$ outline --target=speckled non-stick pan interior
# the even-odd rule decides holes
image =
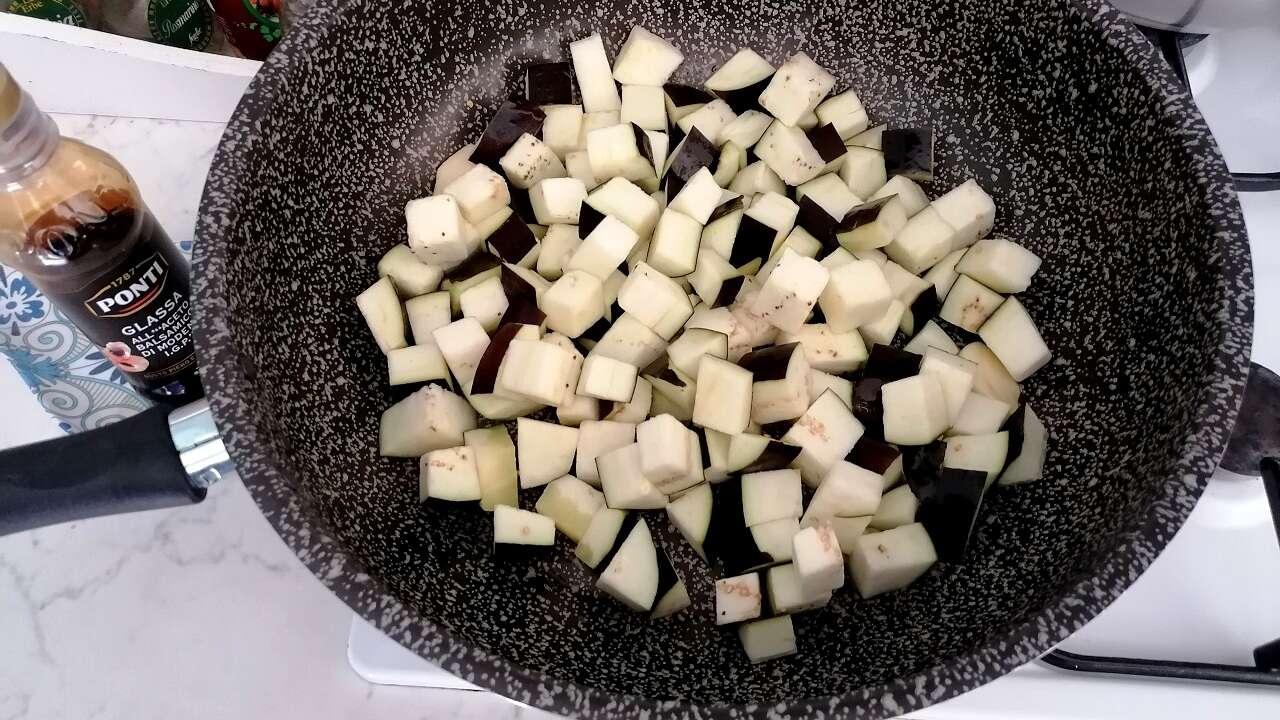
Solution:
[[[789,715],[878,717],[912,710],[979,685],[1042,652],[1090,619],[1140,574],[1185,519],[1225,445],[1245,376],[1252,307],[1250,262],[1239,212],[1216,147],[1198,113],[1144,41],[1111,10],[1091,2],[882,0],[850,2],[495,2],[347,3],[319,0],[258,75],[228,129],[206,190],[195,253],[198,339],[215,413],[247,486],[284,539],[337,595],[401,643],[474,682],[535,705],[591,717]],[[382,357],[355,310],[353,297],[375,279],[375,260],[404,237],[403,204],[430,191],[435,164],[478,133],[528,60],[565,57],[566,42],[598,29],[612,53],[635,22],[673,40],[688,56],[676,77],[698,82],[740,46],[749,45],[776,63],[802,48],[859,93],[875,121],[937,127],[938,192],[974,176],[998,202],[997,230],[1031,247],[1045,262],[1025,300],[1056,357],[1025,389],[1053,437],[1044,481],[991,493],[965,564],[939,566],[909,589],[863,601],[841,592],[828,608],[797,617],[799,656],[749,666],[733,633],[713,627],[711,576],[658,512],[651,521],[690,587],[692,608],[654,623],[598,593],[564,539],[532,565],[495,563],[490,556],[490,521],[481,510],[417,504],[417,463],[377,456],[377,417],[391,403]]]

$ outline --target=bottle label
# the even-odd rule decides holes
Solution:
[[[147,22],[152,37],[158,42],[168,45],[187,49],[204,50],[208,45],[212,37],[213,25],[213,13],[204,0],[150,0],[147,9]]]
[[[137,244],[118,272],[105,277],[79,292],[63,294],[54,299],[94,343],[102,347],[106,358],[137,383],[149,388],[158,388],[171,382],[174,377],[194,368],[196,361],[191,326],[191,303],[188,267],[176,248],[169,242],[154,244],[143,242]]]
[[[87,15],[79,3],[74,0],[13,0],[9,8],[12,13],[79,27],[88,27]]]

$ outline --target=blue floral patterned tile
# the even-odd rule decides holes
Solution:
[[[63,430],[70,433],[91,429],[134,414],[148,407],[151,403],[130,386],[115,367],[29,280],[10,268],[0,266],[0,349],[45,409]]]

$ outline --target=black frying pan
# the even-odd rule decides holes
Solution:
[[[985,683],[1050,648],[1099,612],[1144,570],[1186,518],[1225,447],[1247,377],[1253,282],[1243,225],[1225,168],[1203,120],[1150,45],[1112,10],[1096,2],[869,0],[853,2],[432,2],[395,6],[320,0],[266,63],[227,128],[206,188],[196,242],[197,336],[213,412],[242,477],[269,520],[308,566],[356,611],[409,648],[475,683],[527,703],[585,717],[879,717],[911,711]],[[529,60],[563,57],[567,41],[599,30],[612,52],[635,22],[673,40],[689,57],[676,77],[697,83],[739,46],[750,45],[775,62],[801,47],[859,92],[875,120],[937,127],[940,190],[975,176],[1000,206],[996,230],[1027,244],[1046,261],[1026,299],[1056,357],[1025,389],[1053,436],[1046,476],[1037,483],[992,492],[966,562],[941,565],[908,589],[863,602],[850,593],[797,620],[800,655],[751,667],[732,636],[712,626],[710,577],[659,514],[652,524],[690,586],[693,607],[652,623],[597,593],[565,542],[530,566],[494,564],[489,557],[489,520],[482,511],[417,505],[416,463],[377,457],[377,419],[390,402],[381,357],[351,302],[373,279],[375,259],[403,237],[403,203],[430,191],[435,164],[477,133]],[[185,486],[152,492],[156,504],[193,495]]]

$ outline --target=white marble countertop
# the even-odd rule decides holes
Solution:
[[[366,718],[422,719],[552,717],[486,693],[374,686],[353,673],[346,660],[346,641],[352,613],[306,570],[268,525],[237,478],[216,485],[205,502],[197,506],[84,521],[0,538],[0,720],[303,718],[311,720]],[[94,116],[57,115],[62,131],[112,152],[135,176],[146,200],[175,241],[191,239],[203,181],[222,129],[221,124]],[[59,434],[6,361],[0,360],[0,448]]]

